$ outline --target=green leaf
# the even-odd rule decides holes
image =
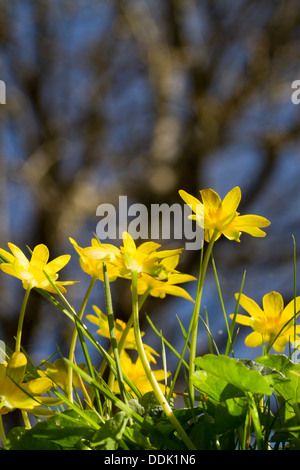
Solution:
[[[24,428],[19,427],[15,427],[8,432],[7,438],[6,449],[9,450],[61,450],[60,446],[51,441],[45,440],[47,439],[32,436],[31,430],[27,430]]]
[[[162,409],[160,406],[155,394],[153,394],[155,393],[151,391],[146,393],[139,399],[140,406],[141,405],[144,409],[144,413],[149,413],[151,410],[159,408]]]
[[[219,391],[223,388],[221,395],[219,394],[219,399],[225,399],[224,396],[228,397],[240,396],[236,389],[241,390],[244,394],[248,392],[271,395],[272,391],[269,381],[259,371],[248,367],[239,360],[225,356],[217,356],[210,354],[196,358],[195,361],[196,366],[203,368],[206,373],[218,378],[221,382],[219,384]]]
[[[30,429],[18,434],[15,432],[9,433],[8,438],[8,444],[11,449],[46,449],[44,450],[55,448],[73,449],[80,445],[81,440],[87,440],[94,434],[95,429],[88,421],[84,421],[74,410],[63,412],[56,416],[47,419],[38,423]],[[97,421],[97,414],[91,411],[87,411],[85,412],[93,416],[93,420]]]
[[[300,402],[300,364],[296,364],[289,360],[287,356],[283,355],[272,354],[274,355],[262,356],[256,359],[256,361],[264,365],[274,369],[278,371],[285,376],[288,380],[279,382],[273,385],[277,394],[281,395],[283,399],[291,405],[295,404]]]
[[[209,397],[212,402],[216,403],[220,403],[228,399],[243,396],[244,392],[235,386],[220,378],[215,375],[206,372],[206,371],[201,370],[197,371],[193,374],[192,380],[194,387],[201,393]]]
[[[124,411],[120,411],[112,418],[108,420],[103,424],[99,430],[95,432],[91,440],[91,445],[98,450],[116,450],[118,447],[128,421],[128,416]]]
[[[128,447],[133,450],[154,450],[157,448],[152,445],[148,436],[146,435],[144,430],[142,430],[140,426],[136,424],[135,424],[131,427],[127,426],[125,430],[124,429],[123,437]]]

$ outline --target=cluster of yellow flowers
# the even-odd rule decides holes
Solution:
[[[137,284],[138,294],[163,298],[167,295],[175,295],[194,301],[187,291],[178,285],[197,279],[195,277],[181,273],[176,269],[182,249],[160,251],[160,245],[151,241],[143,243],[137,247],[129,233],[123,232],[123,245],[119,248],[111,244],[102,243],[94,237],[91,241],[92,245],[82,248],[71,238],[69,239],[79,256],[79,262],[82,270],[93,278],[103,281],[103,262],[105,264],[109,281],[113,282],[119,277],[131,280],[134,272],[137,276]],[[204,212],[204,237],[206,242],[214,243],[222,234],[230,240],[240,241],[242,231],[256,237],[263,237],[267,234],[260,227],[267,227],[270,223],[266,218],[255,215],[240,215],[237,210],[241,197],[240,187],[234,187],[222,201],[219,195],[210,188],[200,191],[202,201],[182,190],[179,193],[184,202],[190,206],[194,213],[189,217],[202,224]],[[44,376],[23,382],[27,361],[23,353],[17,350],[6,363],[0,365],[0,414],[18,408],[34,413],[47,414],[49,411],[38,411],[41,405],[52,405],[51,399],[39,397],[48,391],[54,383],[64,388],[67,371],[63,361],[56,361],[54,366],[46,362],[49,379]],[[240,303],[250,316],[236,315],[235,320],[241,324],[250,326],[254,331],[245,339],[248,346],[258,346],[276,337],[273,348],[281,353],[287,343],[295,338],[291,321],[294,317],[295,305],[293,300],[285,308],[280,293],[272,292],[263,297],[263,310],[252,300],[242,294],[240,298]],[[73,284],[77,281],[58,281],[58,272],[68,263],[70,256],[65,254],[49,262],[49,250],[44,244],[37,245],[32,252],[30,262],[18,247],[9,242],[10,252],[0,249],[0,270],[21,280],[26,291],[36,287],[52,293],[66,293],[65,286]],[[129,328],[120,357],[121,365],[124,371],[143,393],[152,389],[139,358],[133,363],[126,349],[136,349],[136,342],[133,328]],[[109,327],[107,317],[97,306],[93,306],[96,316],[88,314],[87,319],[99,326],[98,334],[109,338]],[[125,323],[117,318],[114,325],[118,344],[126,327]],[[155,363],[157,354],[150,346],[144,345],[148,361]],[[157,382],[165,378],[164,370],[154,372]],[[78,387],[78,377],[74,375],[74,385]],[[296,311],[298,312],[300,300],[296,298]],[[119,393],[118,383],[115,383],[114,392]]]

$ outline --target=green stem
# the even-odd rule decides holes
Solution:
[[[123,332],[118,345],[118,350],[120,354],[124,346],[126,338],[133,324],[133,315],[132,313],[129,319]],[[150,290],[150,287],[141,297],[139,300],[139,309],[141,308],[149,294]],[[107,362],[104,358],[100,367],[99,372],[99,373],[102,377],[107,367]],[[112,348],[110,348],[108,353],[111,354],[112,352]]]
[[[114,317],[110,287],[105,263],[103,263],[103,274],[104,282],[105,298],[109,329],[110,333],[111,345],[116,366],[117,379],[119,384],[120,393],[123,401],[127,403],[126,391],[124,386],[123,377],[120,361],[120,357],[116,338]],[[115,377],[111,370],[110,372],[108,383],[109,389],[113,392]]]
[[[196,450],[196,448],[180,424],[173,412],[161,390],[153,374],[150,366],[143,346],[140,329],[139,320],[139,308],[138,304],[137,281],[137,272],[133,271],[132,274],[132,299],[133,317],[133,321],[136,344],[140,359],[144,369],[146,375],[152,387],[154,393],[158,401],[162,407],[166,415],[186,445],[189,450]]]
[[[260,422],[258,410],[255,401],[254,396],[250,393],[248,393],[247,396],[250,408],[252,419],[253,424],[256,437],[257,445],[259,450],[266,450]]]
[[[90,294],[97,279],[97,277],[93,276],[84,298],[77,317],[81,320],[85,310],[87,302],[89,298]],[[73,363],[74,355],[78,334],[76,322],[75,323],[73,334],[71,340],[69,354],[69,361]],[[73,378],[73,369],[69,365],[68,369],[67,390],[68,399],[73,403],[73,392],[72,388]]]
[[[4,448],[5,448],[6,444],[6,436],[3,424],[2,416],[0,413],[0,437],[1,437]]]
[[[27,412],[26,412],[22,410],[22,415],[26,430],[27,429],[31,429],[31,425],[29,420]]]
[[[29,296],[31,289],[31,284],[29,284],[26,290],[23,300],[19,317],[17,330],[16,339],[15,352],[19,352],[21,348],[21,340],[23,325],[25,314],[27,304]]]
[[[197,290],[194,308],[192,316],[191,325],[191,336],[190,349],[189,372],[189,393],[191,398],[192,406],[194,405],[194,388],[192,383],[193,375],[195,370],[195,366],[194,362],[196,355],[197,337],[199,317],[200,308],[203,289],[204,282],[208,264],[212,250],[218,232],[219,231],[215,230],[206,250],[203,261],[200,265],[198,281]]]

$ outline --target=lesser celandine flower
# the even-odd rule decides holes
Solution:
[[[155,297],[165,298],[166,295],[173,295],[182,297],[188,300],[193,301],[192,297],[181,287],[177,286],[177,284],[184,283],[196,280],[196,277],[186,274],[180,273],[175,269],[179,261],[179,255],[175,255],[162,260],[160,264],[164,267],[162,279],[164,280],[157,279],[145,273],[142,273],[137,282],[138,294],[142,295],[146,292]]]
[[[170,274],[167,280],[161,281],[150,276],[144,273],[142,273],[138,280],[138,294],[141,295],[148,291],[150,295],[154,297],[158,297],[163,298],[168,294],[169,295],[179,296],[191,301],[194,301],[187,291],[175,284],[182,282],[183,283],[191,280],[195,280],[195,278],[191,279],[184,279],[185,275],[177,274]]]
[[[83,271],[91,276],[103,281],[103,262],[106,262],[107,270],[109,281],[113,281],[117,278],[119,271],[118,267],[113,265],[108,262],[116,258],[114,257],[119,254],[119,250],[112,245],[100,243],[97,239],[93,238],[91,241],[91,246],[83,248],[78,245],[74,239],[70,238],[70,241],[79,255],[79,262],[81,267]],[[93,249],[95,248],[97,249],[98,259],[93,259],[85,254],[89,252],[89,248]]]
[[[25,382],[23,382],[27,365],[27,360],[25,356],[22,352],[15,352],[8,361],[0,365],[0,414],[5,414],[15,409],[19,409],[37,416],[52,416],[56,413],[42,406],[52,406],[61,403],[61,400],[51,397],[40,397],[52,388],[53,384],[51,380],[46,377],[42,377]]]
[[[0,253],[8,262],[0,264],[0,269],[7,274],[14,276],[22,281],[24,289],[33,288],[35,287],[43,289],[52,293],[56,293],[56,291],[47,277],[48,276],[60,292],[65,293],[67,290],[62,286],[76,283],[73,281],[57,281],[58,277],[57,272],[61,270],[70,260],[70,255],[63,255],[56,258],[48,263],[49,255],[49,250],[44,244],[40,244],[35,247],[32,253],[30,262],[21,250],[15,245],[11,243],[7,243],[12,253],[10,253],[0,248]]]
[[[100,327],[97,331],[97,333],[102,336],[106,338],[110,338],[110,333],[108,319],[106,315],[96,306],[92,306],[97,316],[91,315],[87,315],[86,318],[93,323]],[[117,344],[119,343],[124,332],[126,327],[126,323],[119,319],[114,320],[114,325]],[[134,328],[130,328],[126,337],[123,347],[126,349],[136,349],[136,344],[134,332]],[[144,344],[148,359],[153,362],[157,362],[153,356],[153,355],[160,356],[154,349],[149,346]],[[145,332],[141,332],[141,336],[143,336]]]
[[[263,309],[253,300],[243,294],[240,297],[240,305],[248,312],[249,316],[237,314],[236,321],[241,324],[251,327],[254,331],[245,338],[245,345],[252,347],[256,347],[271,341],[275,351],[281,353],[288,342],[292,342],[300,337],[295,337],[295,333],[300,333],[300,325],[295,325],[296,331],[294,331],[294,314],[299,314],[300,306],[300,296],[293,300],[285,307],[281,294],[273,291],[265,295],[262,300]],[[237,299],[240,294],[236,294]],[[229,316],[233,318],[234,314]]]
[[[162,246],[152,241],[143,243],[137,247],[134,240],[128,232],[123,232],[123,244],[118,251],[114,251],[109,258],[105,260],[107,266],[112,265],[119,269],[119,277],[130,278],[133,271],[139,274],[143,272],[156,277],[161,276],[165,268],[159,263],[163,259],[181,253],[183,249],[156,251]],[[85,249],[85,255],[95,260],[103,259],[103,255],[105,254],[105,243],[100,247],[93,247]]]
[[[140,357],[138,356],[137,360],[134,363],[126,351],[122,351],[120,355],[120,362],[122,369],[125,374],[135,385],[140,392],[144,394],[150,391],[153,391],[152,386],[144,370]],[[165,378],[165,374],[164,370],[156,370],[152,371],[152,372],[157,382],[162,382]],[[115,381],[113,389],[114,393],[120,393],[119,384]],[[166,390],[165,384],[157,383],[163,394]],[[130,390],[130,388],[128,384],[124,382],[125,387]],[[171,374],[167,373],[167,377]],[[169,388],[167,388],[168,393]]]
[[[263,237],[267,234],[259,228],[269,226],[270,222],[266,218],[255,215],[240,215],[237,211],[241,198],[241,191],[239,187],[234,187],[225,197],[222,201],[219,195],[213,189],[205,189],[200,191],[202,202],[198,199],[183,190],[179,191],[180,196],[190,207],[194,213],[188,217],[196,221],[204,230],[204,236],[207,243],[211,240],[215,230],[217,231],[216,240],[223,234],[226,238],[240,242],[240,236],[243,231],[255,237]],[[204,212],[204,228],[203,225],[203,210]]]
[[[53,364],[47,361],[43,361],[42,364],[46,369],[46,371],[38,371],[39,375],[43,377],[47,377],[53,381],[53,385],[61,388],[65,392],[67,391],[68,377],[68,369],[64,359],[56,359]],[[73,386],[79,389],[84,389],[83,384],[81,379],[77,373],[72,374]],[[82,364],[77,364],[77,366],[85,372],[89,371],[84,363]]]

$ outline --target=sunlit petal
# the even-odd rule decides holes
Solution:
[[[223,211],[228,214],[230,214],[236,211],[240,202],[241,198],[241,191],[239,187],[238,186],[229,191],[229,192],[225,197],[223,200],[222,205]]]
[[[263,303],[264,314],[270,317],[280,316],[283,310],[284,306],[283,298],[282,298],[281,294],[278,293],[274,291],[269,293],[264,296],[262,301]]]
[[[250,347],[257,347],[261,345],[262,345],[263,341],[262,334],[258,332],[255,331],[251,333],[245,338],[245,344]]]
[[[240,305],[247,311],[250,316],[255,318],[261,316],[263,316],[263,311],[255,301],[243,294],[241,294],[239,304]],[[236,292],[235,297],[237,299],[239,298],[239,294],[237,293]]]

